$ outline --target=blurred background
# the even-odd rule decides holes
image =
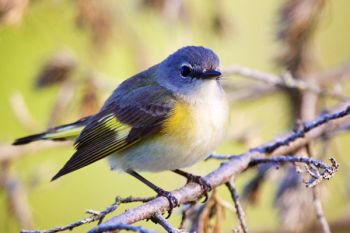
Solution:
[[[105,161],[101,161],[53,182],[49,180],[73,153],[71,143],[57,143],[41,142],[21,147],[13,147],[9,144],[16,138],[41,131],[58,124],[68,123],[84,116],[94,113],[117,85],[126,78],[160,61],[179,48],[186,45],[202,45],[215,51],[220,58],[223,69],[232,65],[237,65],[278,75],[287,72],[296,78],[310,77],[311,82],[329,71],[343,71],[334,76],[327,76],[320,86],[344,97],[349,90],[346,80],[349,76],[350,40],[350,2],[346,0],[266,0],[262,1],[242,0],[189,0],[100,0],[0,0],[0,228],[0,232],[17,232],[21,229],[45,229],[67,224],[84,217],[86,209],[102,210],[114,201],[115,196],[153,196],[153,192],[135,179],[126,175],[110,172]],[[324,97],[312,100],[316,108],[310,110],[298,91],[276,87],[235,75],[227,75],[222,81],[231,102],[231,122],[225,142],[216,152],[222,154],[238,154],[291,130],[298,120],[310,120],[323,110],[340,102],[339,98]],[[249,228],[252,232],[283,232],[276,229],[283,229],[289,232],[316,232],[313,207],[308,198],[310,192],[302,184],[300,178],[291,179],[295,176],[295,169],[287,168],[265,172],[261,169],[265,182],[253,191],[249,185],[258,177],[255,169],[248,170],[236,179],[237,191],[247,200],[244,204]],[[343,133],[330,141],[326,139],[313,145],[314,153],[326,159],[331,155],[336,157],[342,168],[331,181],[322,183],[320,189],[326,217],[337,232],[350,232],[350,215],[349,211],[350,185],[349,134]],[[219,188],[217,193],[225,207],[221,214],[220,232],[229,232],[238,225],[229,194],[225,188]],[[163,189],[172,190],[184,184],[185,180],[169,172],[158,174],[143,174]],[[219,166],[219,161],[202,162],[187,170],[193,173],[203,175]],[[178,226],[181,218],[180,211],[175,211],[169,221],[174,226]],[[93,224],[75,228],[74,232],[86,232]],[[162,230],[150,222],[142,222],[144,226],[160,231]],[[131,204],[118,209],[115,214],[135,205]],[[209,233],[213,230],[218,220],[213,219]]]

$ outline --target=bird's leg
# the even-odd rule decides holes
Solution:
[[[157,196],[162,196],[167,198],[169,202],[169,205],[170,209],[169,209],[167,218],[169,218],[172,212],[173,208],[174,208],[179,205],[177,198],[169,192],[162,189],[146,179],[138,173],[132,170],[128,170],[127,173],[134,177],[152,189],[159,195]]]
[[[203,177],[195,175],[192,174],[179,169],[174,169],[173,172],[182,176],[186,178],[187,178],[187,183],[191,182],[198,183],[201,187],[203,189],[205,198],[204,203],[208,198],[208,191],[209,193],[212,189],[211,185],[206,181]]]

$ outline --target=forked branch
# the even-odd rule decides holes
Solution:
[[[268,156],[280,155],[292,153],[298,148],[303,147],[311,141],[340,126],[342,122],[349,120],[350,106],[346,105],[342,105],[339,110],[329,114],[323,114],[313,121],[306,124],[299,130],[293,132],[282,138],[255,148],[243,154],[235,156],[231,156],[227,162],[223,163],[215,170],[203,178],[214,188],[228,182],[234,177],[241,173],[249,167],[254,159],[261,158]],[[158,212],[163,212],[168,210],[169,204],[166,198],[162,197],[158,197],[150,201],[137,207],[128,210],[114,217],[98,226],[93,228],[91,232],[95,232],[102,228],[121,224],[132,224],[139,221],[149,219]],[[180,205],[198,199],[202,194],[202,190],[200,186],[190,182],[183,187],[172,192],[172,193],[178,200]],[[331,167],[336,168],[335,163]]]

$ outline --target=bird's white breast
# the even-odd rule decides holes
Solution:
[[[110,156],[110,162],[112,169],[121,170],[133,169],[133,170],[156,171],[171,170],[190,166],[197,162],[206,158],[220,143],[224,135],[225,126],[227,121],[228,109],[226,99],[219,83],[213,80],[208,82],[195,92],[190,95],[180,97],[179,101],[183,102],[186,109],[186,113],[170,126],[166,127],[162,135],[147,139],[115,155]]]

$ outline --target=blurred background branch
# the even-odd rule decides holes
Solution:
[[[157,219],[164,227],[150,221],[134,226],[128,224],[114,224],[109,227],[147,232],[150,228],[159,231],[180,229],[201,232],[227,232],[233,229],[237,232],[285,232],[291,233],[310,232],[329,232],[325,219],[329,221],[329,228],[333,233],[349,232],[349,159],[347,155],[349,136],[349,121],[347,117],[319,126],[309,132],[305,131],[316,117],[342,110],[349,104],[350,50],[350,34],[346,23],[350,21],[348,1],[312,0],[255,1],[227,0],[210,1],[156,0],[130,0],[126,1],[94,0],[65,1],[61,0],[0,0],[0,88],[0,207],[0,232],[16,232],[20,229],[40,228],[45,229],[79,219],[90,218],[105,223],[103,211],[88,211],[89,216],[83,216],[83,208],[103,209],[114,196],[138,195],[146,198],[128,197],[114,212],[116,216],[126,216],[138,205],[135,201],[157,203],[157,209],[143,219]],[[180,210],[182,217],[176,213],[166,221],[159,216],[158,210],[166,210],[166,202],[150,197],[149,190],[123,176],[116,176],[100,163],[73,174],[65,180],[53,183],[47,181],[72,152],[71,143],[40,142],[23,147],[13,147],[8,144],[18,136],[39,132],[47,128],[95,113],[112,90],[126,78],[159,61],[175,49],[188,44],[203,45],[213,49],[220,57],[225,76],[222,82],[231,106],[232,115],[225,142],[211,158],[221,159],[230,170],[215,178],[212,174],[207,178],[211,181],[222,178],[220,185],[230,180],[229,176],[234,174],[235,188],[246,216],[245,221],[235,218],[236,210],[229,193],[221,187],[214,190],[205,204],[192,201],[195,195],[200,195],[200,189],[192,183],[174,193],[187,193]],[[308,174],[301,164],[279,163],[277,171],[275,163],[263,163],[246,169],[252,156],[284,156],[290,154],[316,161],[325,161],[330,154],[341,166],[331,182],[322,182],[312,190],[305,188],[304,179],[306,174],[319,175],[313,166],[308,167]],[[171,190],[183,185],[169,173],[150,175],[161,186]],[[190,169],[196,173],[205,174],[218,168],[218,160],[211,159]],[[84,223],[75,231],[87,231],[94,226]],[[231,158],[224,155],[233,153],[249,155]],[[113,217],[117,223],[122,217]],[[269,144],[261,143],[274,138]]]

